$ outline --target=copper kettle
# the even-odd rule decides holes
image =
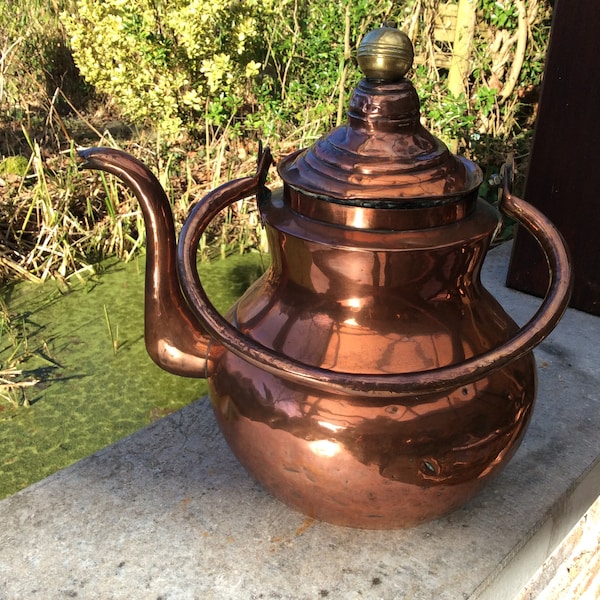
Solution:
[[[520,329],[480,282],[480,269],[500,215],[477,195],[483,174],[474,163],[454,155],[420,124],[419,96],[405,75],[413,62],[411,41],[395,28],[385,26],[367,34],[357,53],[364,76],[353,93],[346,125],[335,129],[312,146],[284,158],[277,164],[284,188],[271,192],[264,184],[272,160],[268,149],[260,154],[256,176],[225,183],[194,206],[177,243],[168,201],[157,179],[141,162],[118,150],[99,148],[80,151],[87,167],[112,172],[132,189],[141,203],[148,232],[145,307],[146,349],[159,366],[177,375],[208,378],[215,416],[233,452],[252,475],[279,499],[315,518],[346,526],[383,529],[411,526],[446,513],[464,504],[508,462],[521,441],[532,414],[536,390],[536,368],[531,350],[554,328],[568,304],[572,280],[568,255],[560,234],[540,212],[511,193],[511,168],[505,169],[501,209],[533,234],[546,254],[551,282],[539,311]],[[269,237],[271,267],[223,317],[209,303],[195,267],[199,240],[210,221],[229,204],[254,194]]]

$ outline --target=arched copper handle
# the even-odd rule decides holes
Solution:
[[[210,336],[233,353],[261,369],[287,380],[331,393],[377,397],[417,395],[442,391],[471,383],[527,353],[543,340],[555,326],[567,307],[571,289],[571,271],[567,249],[559,232],[545,216],[531,205],[512,194],[510,190],[512,171],[505,168],[504,191],[501,206],[502,211],[514,218],[533,234],[544,252],[549,268],[550,282],[546,295],[538,311],[516,335],[498,347],[460,363],[424,371],[401,374],[358,374],[334,371],[311,366],[290,358],[269,348],[242,334],[216,311],[208,299],[199,278],[196,266],[198,246],[201,235],[210,222],[220,211],[233,202],[261,191],[271,160],[268,148],[261,158],[256,176],[232,181],[209,193],[192,211],[181,233],[178,251],[178,267],[181,285],[190,305]]]

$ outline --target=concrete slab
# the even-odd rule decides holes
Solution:
[[[557,329],[536,353],[539,370],[539,396],[532,424],[519,451],[504,472],[467,506],[440,520],[410,530],[386,532],[344,529],[313,521],[279,503],[250,478],[233,457],[218,432],[206,398],[0,502],[0,597],[4,600],[32,598],[151,599],[360,598],[450,600],[470,598],[502,600],[514,598],[600,494],[600,318],[570,309]],[[532,315],[539,300],[503,287],[510,248],[506,244],[490,253],[485,265],[485,283],[521,324]]]

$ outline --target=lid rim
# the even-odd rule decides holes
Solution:
[[[428,202],[430,206],[438,206],[447,201],[451,203],[477,190],[483,182],[483,174],[478,165],[460,155],[454,157],[466,175],[464,188],[439,193],[403,194],[401,190],[421,184],[424,188],[436,182],[448,182],[448,173],[441,173],[437,179],[429,178],[421,181],[416,176],[424,170],[405,171],[399,174],[403,175],[403,183],[392,186],[380,176],[380,183],[375,179],[370,179],[371,174],[367,172],[348,171],[338,169],[314,171],[314,178],[307,177],[305,173],[300,173],[298,167],[288,164],[295,163],[295,159],[308,150],[304,149],[292,153],[278,163],[277,169],[285,185],[298,192],[318,199],[351,206],[371,206],[393,204],[393,208],[408,208],[411,203],[418,203],[421,208]],[[347,175],[342,182],[339,178],[334,177],[332,173],[350,175],[354,175],[355,182]],[[304,160],[304,170],[311,165]],[[398,173],[387,173],[392,177]],[[359,181],[364,176],[367,181]],[[315,185],[318,181],[322,185]],[[341,188],[340,183],[345,184]]]
[[[380,196],[376,198],[344,197],[337,197],[314,191],[308,190],[292,184],[286,183],[284,185],[298,193],[318,200],[351,207],[366,208],[380,208],[383,210],[392,210],[432,208],[448,205],[458,202],[477,192],[480,183],[467,189],[452,193],[433,196],[432,195],[392,197]]]

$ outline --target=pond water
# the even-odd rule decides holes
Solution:
[[[39,383],[27,389],[28,408],[0,399],[0,498],[11,494],[173,412],[206,394],[207,386],[205,380],[176,377],[158,368],[146,354],[143,337],[144,256],[126,264],[115,262],[106,265],[101,274],[62,291],[55,281],[43,285],[23,283],[1,290],[14,321],[23,323],[30,357],[18,366],[26,377],[38,379]],[[203,284],[214,305],[223,313],[266,268],[269,258],[258,254],[246,254],[211,263],[202,264],[200,270]],[[10,350],[4,335],[0,347],[4,359]]]

